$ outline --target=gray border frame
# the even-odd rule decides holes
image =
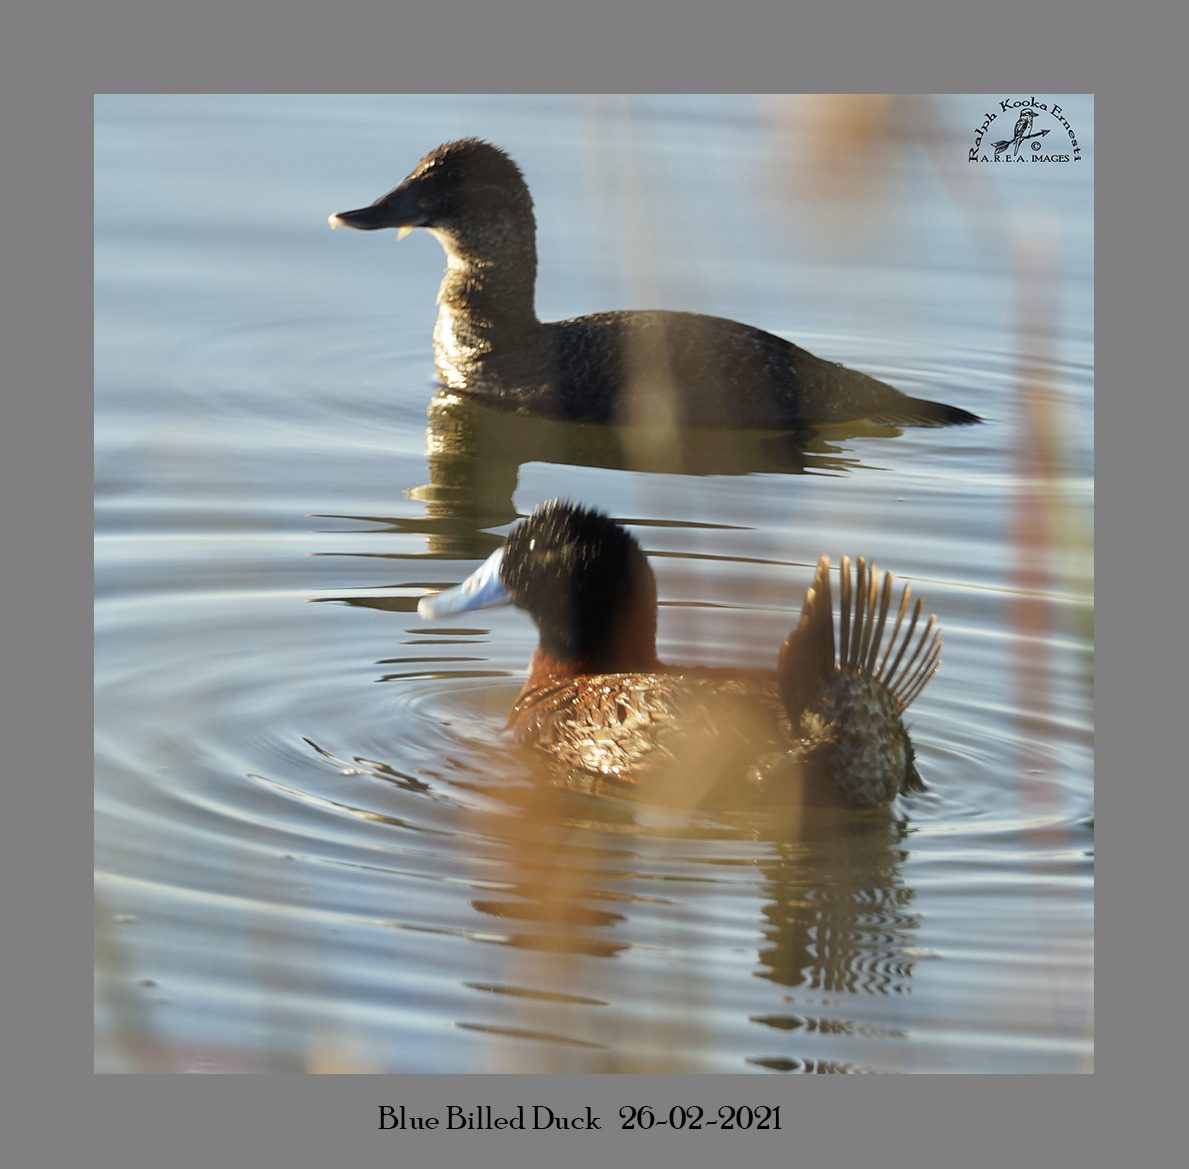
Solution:
[[[1161,546],[1179,543],[1177,490],[1157,492],[1151,472],[1177,466],[1184,375],[1157,346],[1184,329],[1176,244],[1183,246],[1183,95],[1178,87],[1185,18],[1114,13],[993,6],[972,12],[965,28],[942,6],[864,16],[787,11],[744,19],[737,5],[715,15],[668,7],[614,20],[604,4],[580,21],[541,1],[464,18],[448,9],[364,12],[214,2],[172,18],[155,5],[101,0],[72,13],[49,7],[8,16],[3,77],[8,219],[17,255],[4,266],[4,496],[9,569],[19,582],[5,609],[6,723],[25,733],[5,736],[7,905],[6,1021],[5,1157],[20,1165],[188,1165],[456,1164],[477,1155],[511,1164],[603,1165],[610,1156],[690,1164],[863,1164],[866,1158],[925,1166],[1031,1164],[1164,1164],[1181,1081],[1171,1059],[1180,1049],[1158,991],[1179,969],[1159,945],[1179,916],[1164,900],[1180,891],[1153,871],[1159,858],[1177,855],[1172,804],[1185,782],[1161,731],[1184,718],[1172,640],[1154,636],[1160,615],[1178,613]],[[1099,981],[1118,1008],[1122,986],[1133,990],[1126,1012],[1101,1011],[1095,1077],[837,1080],[784,1077],[251,1077],[245,1080],[92,1076],[88,972],[92,963],[85,890],[91,851],[85,777],[90,774],[90,324],[90,94],[114,90],[383,88],[504,90],[512,78],[517,88],[635,90],[834,88],[1096,91],[1099,215],[1098,373],[1100,594],[1099,789],[1108,847],[1099,869]],[[377,1104],[399,1101],[435,1109],[449,1102],[590,1102],[610,1116],[616,1100],[660,1103],[784,1099],[786,1130],[775,1139],[756,1134],[429,1134],[421,1139],[376,1132]],[[1122,890],[1143,883],[1143,915],[1121,913]]]

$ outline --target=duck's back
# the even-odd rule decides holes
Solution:
[[[921,790],[910,741],[894,697],[877,681],[862,673],[838,670],[793,726],[787,714],[775,673],[690,668],[671,672],[589,675],[536,687],[517,700],[508,723],[521,743],[541,753],[552,773],[571,786],[611,785],[629,787],[654,796],[666,790],[689,794],[713,790],[736,799],[753,797],[819,804],[870,807],[888,803],[903,790]]]
[[[584,675],[541,685],[523,694],[510,712],[509,725],[522,743],[544,753],[553,769],[564,775],[589,777],[615,784],[634,786],[673,781],[693,787],[742,777],[750,764],[767,752],[787,752],[793,740],[774,673],[690,669],[623,674]]]
[[[728,319],[687,312],[637,310],[599,313],[544,324],[519,336],[508,335],[476,361],[466,389],[497,396],[504,404],[533,413],[580,421],[648,422],[669,421],[682,425],[796,429],[865,417],[891,423],[946,425],[976,421],[975,416],[952,406],[910,397],[868,375],[821,358],[772,333]]]

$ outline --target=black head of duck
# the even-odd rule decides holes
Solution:
[[[726,318],[661,310],[612,311],[552,322],[539,321],[534,302],[537,268],[536,227],[531,196],[521,171],[506,153],[481,139],[469,138],[442,144],[423,157],[399,185],[364,208],[331,214],[329,224],[369,231],[393,227],[401,236],[417,227],[431,232],[446,250],[447,266],[439,293],[439,313],[434,332],[435,364],[443,385],[456,392],[480,396],[494,405],[521,413],[581,421],[624,422],[665,420],[676,425],[799,430],[818,424],[867,419],[884,423],[934,426],[974,423],[979,417],[963,409],[909,396],[868,375],[820,358],[774,334]]]
[[[837,632],[829,560],[821,558],[798,623],[778,652],[775,669],[724,668],[665,664],[656,656],[657,594],[653,571],[634,537],[600,512],[556,500],[538,507],[476,572],[454,589],[421,599],[420,616],[433,619],[509,602],[532,615],[540,633],[526,682],[511,711],[508,724],[523,743],[545,754],[562,773],[598,784],[640,786],[687,777],[691,785],[725,785],[816,804],[870,807],[886,804],[902,792],[923,789],[902,715],[939,666],[940,638],[934,617],[922,621],[922,604],[904,587],[893,618],[893,577],[878,575],[864,560],[842,561]]]
[[[365,208],[333,214],[329,220],[332,227],[346,226],[365,231],[395,228],[401,238],[416,228],[424,228],[437,237],[454,264],[478,264],[500,255],[520,266],[529,257],[528,281],[530,297],[535,276],[535,225],[531,195],[520,169],[506,153],[479,139],[465,139],[441,145],[422,158],[411,172],[400,184]]]

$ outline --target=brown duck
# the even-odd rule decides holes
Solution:
[[[332,214],[328,223],[364,231],[425,229],[442,244],[447,258],[434,334],[435,364],[443,386],[518,413],[568,420],[606,422],[667,420],[680,425],[794,430],[864,418],[886,423],[934,426],[976,423],[979,416],[960,408],[907,395],[866,374],[820,358],[777,335],[735,321],[694,313],[652,310],[610,311],[553,322],[539,321],[535,307],[537,256],[533,202],[521,171],[505,152],[482,140],[469,138],[442,144],[422,158],[401,184],[366,207]]]
[[[531,614],[540,634],[527,679],[508,717],[517,739],[547,756],[554,767],[585,786],[683,783],[732,787],[817,804],[871,807],[886,804],[901,792],[923,790],[902,715],[939,666],[940,638],[934,616],[922,623],[922,602],[910,603],[910,588],[904,588],[893,620],[891,573],[881,579],[861,557],[854,568],[843,558],[840,577],[840,609],[836,638],[829,559],[821,557],[798,622],[779,652],[775,671],[663,664],[656,654],[657,598],[654,574],[637,542],[627,531],[599,512],[558,500],[541,505],[512,531],[506,543],[460,586],[422,599],[418,611],[427,620],[510,602]]]

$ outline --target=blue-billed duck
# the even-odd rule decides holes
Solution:
[[[963,409],[909,396],[868,375],[818,357],[771,333],[732,320],[686,312],[645,310],[604,312],[553,322],[541,322],[535,313],[536,229],[531,196],[520,169],[505,152],[484,141],[470,138],[443,144],[424,156],[404,181],[367,207],[329,215],[329,224],[366,231],[393,228],[402,236],[416,227],[428,230],[444,247],[448,264],[439,292],[434,347],[437,372],[444,387],[522,414],[577,421],[620,422],[665,420],[681,425],[793,430],[863,418],[886,423],[937,426],[979,422],[979,417]]]
[[[540,632],[527,679],[510,712],[509,724],[519,741],[546,754],[561,771],[601,784],[645,786],[661,777],[752,790],[814,804],[871,807],[886,804],[901,792],[923,790],[902,715],[939,665],[940,639],[934,616],[922,623],[922,602],[910,607],[910,588],[903,589],[894,624],[888,621],[894,591],[890,572],[881,581],[867,561],[842,559],[837,640],[828,557],[821,557],[798,622],[781,648],[775,670],[669,665],[656,656],[657,596],[654,574],[633,535],[599,512],[560,500],[543,504],[514,528],[505,544],[458,587],[421,598],[419,614],[433,619],[510,602],[530,613]]]

